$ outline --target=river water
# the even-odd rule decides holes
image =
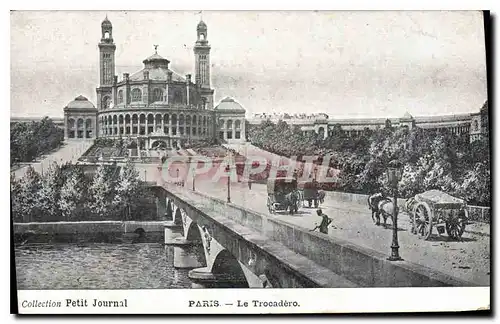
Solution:
[[[49,243],[36,244],[30,243],[15,246],[15,258],[18,289],[155,289],[178,288],[191,288],[191,283],[188,277],[188,270],[175,269],[173,265],[173,247],[157,243]]]

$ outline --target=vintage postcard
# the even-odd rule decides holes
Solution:
[[[489,12],[475,11],[11,11],[11,104],[10,139],[12,250],[15,257],[16,306],[18,314],[280,314],[428,312],[490,310],[491,272],[491,158],[487,74]]]

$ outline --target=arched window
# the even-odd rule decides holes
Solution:
[[[205,98],[203,98],[201,99],[202,103],[202,109],[206,109],[206,107],[207,99]]]
[[[153,92],[153,101],[163,101],[163,93],[162,89],[158,88],[155,88]]]
[[[119,104],[123,103],[123,90],[119,90],[118,93],[118,102]]]
[[[474,130],[477,131],[479,130],[479,124],[477,120],[474,120]]]
[[[109,39],[110,38],[110,34],[107,30],[104,35],[105,40],[106,39]]]
[[[241,127],[241,121],[240,120],[236,120],[235,123],[235,127],[236,129],[240,129]]]
[[[232,120],[227,120],[227,129],[232,129],[233,125],[233,124]]]
[[[134,102],[142,101],[142,91],[140,89],[136,88],[132,90],[131,94],[132,96],[131,101]]]

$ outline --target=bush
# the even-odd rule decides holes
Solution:
[[[487,138],[470,144],[468,134],[457,136],[446,131],[400,128],[388,127],[375,130],[366,129],[358,135],[347,137],[339,127],[334,127],[331,136],[325,139],[320,138],[314,134],[304,135],[297,126],[289,127],[283,120],[275,124],[266,120],[259,125],[253,125],[249,132],[249,138],[253,145],[279,155],[288,157],[297,156],[299,160],[308,155],[319,155],[319,162],[327,154],[332,155],[329,165],[336,168],[340,171],[338,182],[334,184],[323,184],[323,189],[332,188],[347,192],[370,194],[379,190],[388,191],[385,174],[389,161],[397,158],[404,166],[403,178],[400,184],[400,194],[404,197],[410,197],[427,190],[438,189],[465,199],[470,203],[481,205],[490,205],[490,188],[491,184],[490,163],[490,148]]]

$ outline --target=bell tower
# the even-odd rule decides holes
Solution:
[[[211,48],[208,42],[208,38],[207,25],[201,19],[197,26],[197,40],[194,47],[195,63],[195,79],[196,85],[199,89],[201,104],[201,109],[213,109],[213,97],[214,91],[210,87],[210,50]]]
[[[195,79],[197,84],[198,84],[203,88],[210,88],[210,51],[211,47],[208,43],[207,36],[207,25],[202,21],[200,21],[197,27],[197,40],[195,44],[194,50],[195,58],[195,70],[196,74]]]
[[[99,85],[96,90],[97,94],[97,107],[99,111],[105,109],[112,107],[113,97],[113,87],[115,79],[115,54],[116,46],[113,41],[112,32],[112,25],[107,17],[101,22],[101,38],[98,45],[99,49]]]
[[[99,63],[100,73],[100,86],[111,86],[113,83],[113,79],[115,72],[115,54],[116,46],[113,41],[112,32],[112,25],[107,16],[101,24],[101,30],[102,34],[101,39],[99,45],[99,57],[100,65]]]

